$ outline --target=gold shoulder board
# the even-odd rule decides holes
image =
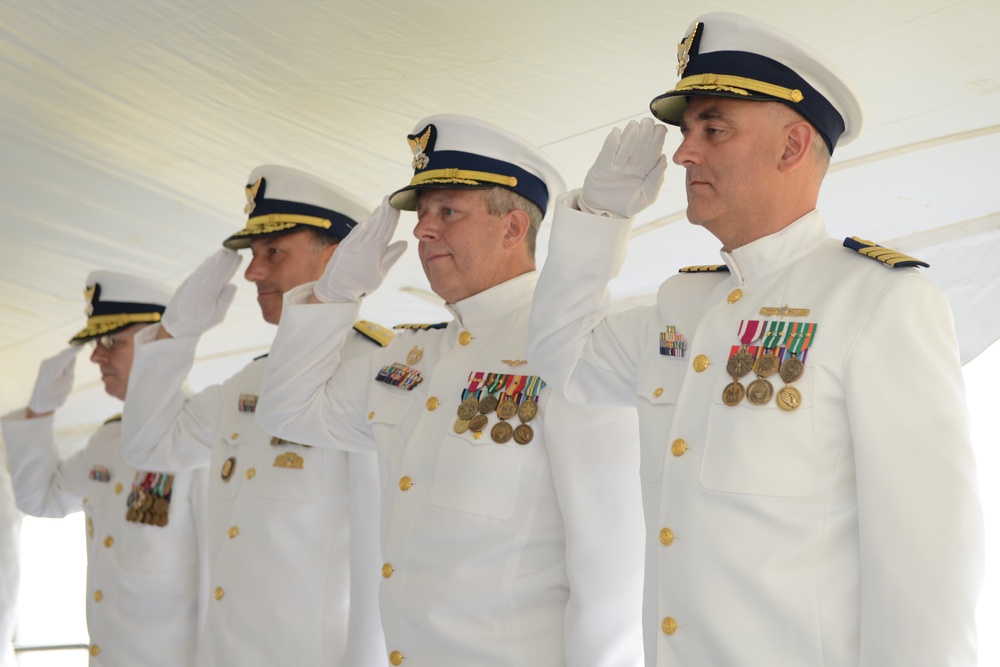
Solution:
[[[113,416],[107,419],[104,423],[105,424],[109,424],[115,422],[121,421],[122,419],[122,414],[120,413],[118,414]]]
[[[929,264],[894,250],[880,246],[871,241],[861,239],[855,236],[847,238],[843,241],[843,246],[872,259],[880,261],[893,268],[910,267],[929,267]]]
[[[446,321],[441,323],[431,324],[397,324],[392,328],[399,330],[418,330],[441,329],[446,328],[448,324]]]
[[[378,324],[364,320],[357,321],[353,328],[367,338],[383,347],[387,346],[394,336],[393,332],[386,328]]]
[[[727,265],[723,264],[724,265],[698,265],[683,267],[679,269],[679,273],[697,273],[720,272],[729,272],[729,269]]]

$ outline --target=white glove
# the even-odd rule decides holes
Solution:
[[[168,304],[161,321],[163,328],[173,337],[198,336],[222,321],[235,296],[236,286],[229,282],[235,273],[242,259],[235,250],[223,248],[207,259],[179,286]]]
[[[398,223],[399,211],[389,204],[389,198],[385,197],[380,205],[365,222],[358,224],[337,247],[320,278],[313,286],[313,292],[318,300],[325,303],[341,303],[357,301],[376,290],[381,284],[390,269],[404,252],[407,246],[406,240],[389,244]]]
[[[35,385],[28,406],[31,411],[38,414],[44,414],[52,412],[64,404],[72,388],[74,380],[76,358],[83,345],[71,345],[70,347],[41,363]]]
[[[615,127],[606,140],[598,156],[585,179],[579,204],[582,210],[596,214],[608,214],[613,217],[631,218],[654,202],[663,183],[667,160],[662,151],[667,128],[650,118],[644,118],[641,122],[629,121],[623,132]]]

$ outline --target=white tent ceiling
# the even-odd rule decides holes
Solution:
[[[0,412],[24,405],[40,359],[56,353],[81,324],[84,277],[94,268],[128,271],[176,284],[243,222],[244,182],[254,165],[284,163],[313,172],[352,190],[374,207],[384,194],[406,183],[411,173],[405,136],[420,118],[435,113],[464,113],[493,121],[541,146],[555,158],[568,182],[578,186],[610,127],[648,115],[648,100],[675,83],[676,43],[695,14],[718,10],[743,12],[793,33],[831,58],[852,78],[867,103],[868,123],[859,140],[838,150],[820,204],[834,236],[860,235],[931,261],[927,275],[948,290],[968,359],[1000,335],[1000,237],[1000,5],[994,0],[840,0],[828,3],[736,0],[687,3],[624,0],[461,2],[442,0],[339,2],[251,0],[104,0],[99,3],[2,0],[0,10]],[[626,271],[613,287],[624,304],[648,299],[662,279],[684,264],[718,262],[717,244],[708,233],[685,222],[682,170],[672,165],[658,203],[639,218]],[[240,278],[241,289],[227,322],[203,340],[196,384],[227,374],[267,348],[273,329],[261,323],[252,288]],[[445,319],[447,314],[429,290],[412,249],[365,308],[364,316],[384,324]],[[91,365],[79,363],[76,396],[61,423],[90,425],[118,407],[106,401]],[[398,236],[408,237],[414,218],[405,213]],[[677,132],[668,134],[668,155],[677,145]]]

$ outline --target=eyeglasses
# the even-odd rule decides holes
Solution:
[[[114,347],[117,339],[114,336],[105,334],[94,339],[91,342],[100,347],[110,352]]]

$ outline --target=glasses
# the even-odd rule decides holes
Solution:
[[[116,343],[116,338],[111,335],[106,334],[93,339],[91,342],[100,347],[110,352],[114,347]]]

